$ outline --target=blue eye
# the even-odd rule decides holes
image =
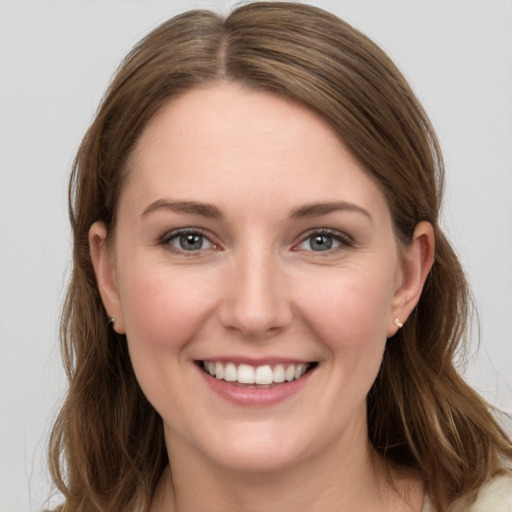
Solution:
[[[210,249],[214,247],[214,244],[205,236],[201,232],[195,231],[180,231],[180,232],[167,236],[163,242],[178,250],[188,252]]]
[[[309,248],[314,251],[324,251],[332,249],[334,244],[336,246],[336,242],[332,236],[322,234],[320,235],[315,235],[308,238]],[[338,244],[339,246],[339,241]]]
[[[348,236],[338,232],[332,233],[329,231],[317,231],[306,238],[298,245],[298,249],[316,252],[325,252],[335,250],[343,246],[352,246],[352,241]]]

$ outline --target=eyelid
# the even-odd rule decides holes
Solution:
[[[169,231],[159,238],[158,244],[165,246],[170,250],[181,254],[192,255],[202,251],[206,251],[214,249],[217,250],[221,249],[220,245],[214,241],[212,235],[207,231],[201,228],[189,226],[175,229]],[[313,228],[300,235],[297,242],[293,245],[292,250],[296,251],[301,250],[318,254],[316,255],[329,254],[341,249],[353,247],[355,243],[354,239],[345,232],[330,228]],[[200,249],[193,251],[188,251],[182,250],[170,244],[171,240],[185,234],[196,234],[200,235],[210,243],[211,247]],[[339,242],[339,246],[323,251],[315,251],[300,248],[300,245],[307,241],[310,237],[315,236],[324,235],[329,236]]]
[[[352,237],[345,232],[329,228],[313,228],[300,235],[299,240],[292,248],[294,250],[306,250],[309,252],[316,253],[316,255],[329,254],[341,249],[354,247],[355,241]],[[341,244],[339,246],[323,251],[317,251],[302,249],[299,246],[307,241],[311,236],[326,235],[332,237]]]
[[[198,252],[211,250],[220,248],[219,244],[212,240],[212,236],[204,229],[195,227],[182,227],[166,232],[163,236],[159,238],[158,244],[165,246],[171,251],[187,255],[193,255],[198,253]],[[196,234],[201,236],[211,244],[211,247],[196,250],[186,251],[173,246],[170,242],[177,237],[188,234]]]

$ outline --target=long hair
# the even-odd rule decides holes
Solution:
[[[208,11],[193,11],[173,18],[154,30],[131,51],[117,72],[78,151],[70,180],[69,209],[74,241],[72,274],[61,322],[61,343],[70,388],[51,435],[50,466],[55,483],[65,498],[61,511],[130,511],[147,504],[167,462],[161,419],[139,389],[128,355],[125,338],[111,330],[98,290],[88,248],[88,230],[95,221],[105,222],[110,238],[115,229],[117,204],[134,144],[150,119],[167,100],[195,87],[224,80],[283,95],[309,107],[328,121],[383,192],[391,212],[396,238],[403,244],[409,243],[415,226],[423,220],[433,224],[435,235],[435,260],[419,302],[404,328],[388,341],[381,369],[367,399],[369,440],[390,464],[405,465],[418,471],[435,506],[441,512],[473,494],[487,479],[503,470],[512,458],[512,446],[484,401],[461,379],[454,366],[455,356],[463,349],[470,310],[470,294],[460,263],[438,225],[443,179],[443,164],[438,142],[428,119],[404,78],[383,51],[366,37],[340,19],[320,9],[295,3],[262,2],[241,6],[224,19]]]

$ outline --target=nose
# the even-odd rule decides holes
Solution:
[[[226,287],[227,291],[223,298],[219,311],[220,319],[224,327],[232,331],[236,331],[249,339],[265,339],[283,330],[291,323],[293,315],[292,309],[285,284],[285,280],[281,262],[268,251],[262,251],[257,255],[253,250],[251,254],[241,254],[233,260],[230,275],[230,282]]]

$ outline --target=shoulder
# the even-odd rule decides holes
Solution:
[[[492,479],[486,484],[480,490],[476,499],[464,512],[512,512],[512,473],[498,476]]]
[[[479,491],[475,501],[469,504],[458,504],[453,512],[512,512],[512,472],[507,474],[494,477],[485,484]],[[434,512],[432,505],[426,496],[424,507],[422,512]]]

